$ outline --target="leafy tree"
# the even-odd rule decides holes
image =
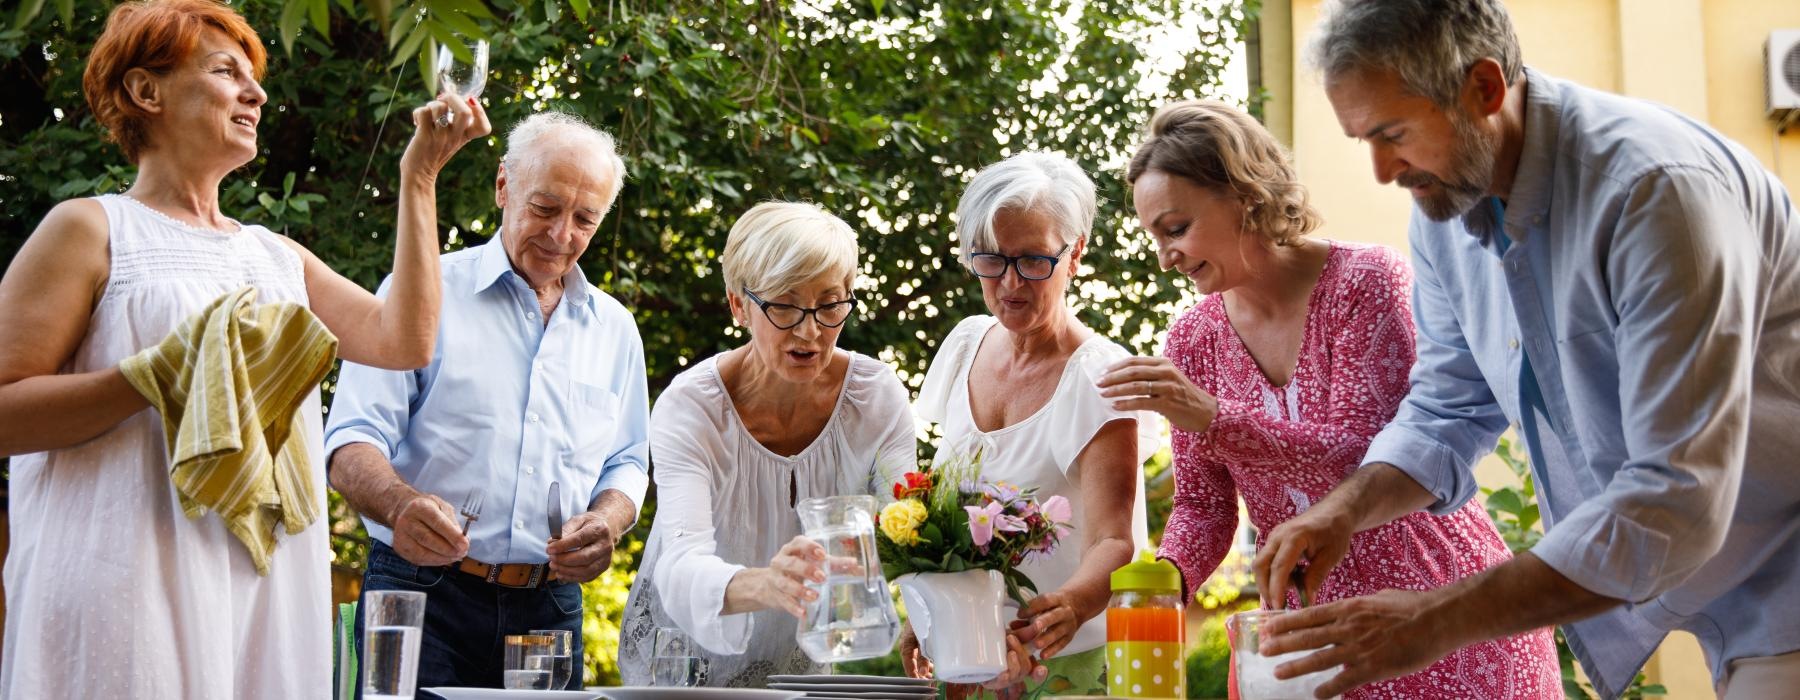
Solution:
[[[226,183],[221,203],[227,214],[285,232],[349,277],[372,289],[390,265],[398,161],[410,129],[406,113],[428,96],[421,62],[456,31],[493,42],[485,104],[499,130],[544,108],[573,112],[615,133],[632,176],[582,262],[589,279],[633,309],[645,341],[653,393],[691,362],[744,342],[729,320],[716,262],[731,222],[752,204],[767,199],[808,199],[845,218],[862,236],[862,310],[841,344],[892,363],[915,389],[939,339],[962,317],[984,311],[976,283],[955,262],[951,212],[973,171],[1023,149],[1059,149],[1084,164],[1101,188],[1100,216],[1074,297],[1077,313],[1092,328],[1144,354],[1183,299],[1156,267],[1153,247],[1136,228],[1118,170],[1153,108],[1179,96],[1226,96],[1220,77],[1248,13],[1238,0],[1008,0],[753,2],[536,0],[241,0],[237,6],[270,43],[261,155]],[[135,172],[105,143],[80,94],[80,70],[111,4],[100,0],[23,0],[0,36],[0,261],[7,261],[55,201],[126,188]],[[503,140],[498,136],[466,148],[440,177],[439,218],[445,250],[482,243],[498,228],[491,185]],[[589,586],[589,679],[609,680],[616,616],[647,526],[621,546],[614,573]],[[338,502],[332,511],[340,566],[358,567],[363,557],[355,518]]]

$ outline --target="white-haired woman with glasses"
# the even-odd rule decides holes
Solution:
[[[675,627],[691,638],[706,661],[705,686],[763,687],[769,674],[823,674],[829,669],[808,659],[794,637],[803,602],[813,597],[803,582],[824,580],[824,548],[802,536],[794,506],[806,498],[875,493],[877,487],[916,465],[916,444],[907,391],[887,363],[834,346],[856,306],[853,290],[859,256],[855,233],[844,221],[810,204],[773,202],[752,207],[730,230],[722,261],[727,297],[735,323],[749,330],[747,344],[704,360],[677,376],[657,400],[651,416],[651,453],[659,506],[648,544],[625,609],[619,664],[628,685],[649,685],[657,629]]]
[[[982,477],[1036,490],[1042,500],[1059,494],[1071,502],[1076,531],[1049,557],[1021,565],[1039,595],[1021,610],[1010,637],[1009,670],[987,686],[1007,693],[1105,695],[1103,611],[1110,596],[1108,576],[1148,542],[1140,466],[1157,445],[1156,430],[1134,412],[1116,410],[1099,393],[1091,378],[1130,353],[1080,324],[1066,303],[1068,289],[1085,251],[1096,210],[1094,185],[1077,165],[1062,155],[1027,151],[981,170],[970,184],[957,209],[960,260],[977,277],[990,314],[964,319],[940,344],[914,409],[919,416],[942,425],[938,462],[980,453]],[[927,676],[931,669],[910,632],[902,638],[902,659],[912,675]]]

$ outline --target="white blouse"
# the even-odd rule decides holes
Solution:
[[[1153,414],[1115,410],[1093,383],[1111,365],[1131,355],[1126,349],[1096,334],[1076,349],[1066,363],[1052,398],[1037,412],[1018,422],[987,433],[977,429],[970,410],[968,376],[977,349],[997,319],[984,315],[963,319],[940,345],[914,408],[920,418],[941,424],[943,438],[935,461],[940,463],[954,455],[967,456],[982,450],[981,476],[988,480],[1003,480],[1021,488],[1036,488],[1039,502],[1060,494],[1070,501],[1075,529],[1047,559],[1026,562],[1019,567],[1043,594],[1064,586],[1079,568],[1082,551],[1084,502],[1076,459],[1103,426],[1115,420],[1137,421],[1136,490],[1131,513],[1131,538],[1137,550],[1149,547],[1142,464],[1161,445],[1161,420]],[[1097,616],[1085,622],[1058,657],[1095,649],[1105,642],[1105,616]]]
[[[709,664],[706,685],[762,688],[769,674],[825,673],[829,669],[810,660],[796,643],[797,619],[779,609],[721,616],[727,583],[741,569],[766,566],[782,545],[803,532],[793,505],[806,498],[851,494],[874,494],[917,466],[916,436],[906,390],[887,363],[851,352],[851,363],[831,418],[819,436],[800,453],[788,458],[771,452],[747,432],[717,370],[717,355],[678,375],[656,401],[651,418],[652,475],[657,488],[657,513],[622,621],[619,665],[626,685],[648,685],[654,633],[658,627],[680,627],[702,647]]]

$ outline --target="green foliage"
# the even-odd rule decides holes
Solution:
[[[439,176],[438,222],[446,251],[484,242],[501,227],[491,189],[506,127],[539,110],[567,110],[615,133],[632,175],[582,263],[588,278],[633,310],[645,342],[653,396],[689,363],[744,342],[728,317],[716,262],[736,216],[763,199],[811,200],[848,220],[861,236],[863,310],[839,344],[892,363],[915,389],[939,339],[963,316],[985,312],[976,283],[955,262],[950,214],[974,170],[1024,149],[1060,149],[1085,166],[1101,188],[1100,216],[1071,298],[1082,321],[1140,354],[1153,351],[1153,337],[1184,301],[1174,280],[1158,272],[1152,243],[1136,229],[1118,168],[1152,109],[1173,98],[1223,95],[1219,77],[1247,16],[1235,0],[992,0],[783,3],[512,0],[237,0],[237,5],[271,48],[258,156],[222,187],[224,212],[287,234],[356,283],[372,289],[391,266],[398,160],[411,131],[409,109],[424,101],[432,47],[458,33],[487,36],[492,44],[486,104],[499,135],[467,147]],[[79,90],[84,61],[112,5],[109,0],[27,0],[0,16],[0,170],[0,264],[8,263],[38,220],[62,199],[123,190],[136,173],[103,138]],[[620,547],[634,562],[588,588],[594,604],[587,633],[594,682],[612,681],[607,631],[648,528],[640,527]],[[340,564],[359,562],[365,537],[347,509],[333,502],[334,555]],[[1193,44],[1164,63],[1146,51],[1171,39]]]
[[[1510,550],[1516,554],[1529,550],[1543,536],[1533,475],[1526,455],[1517,452],[1511,439],[1502,437],[1496,445],[1495,455],[1510,469],[1520,486],[1495,489],[1482,487],[1484,505]],[[1559,627],[1555,634],[1564,693],[1571,700],[1591,700],[1599,695],[1590,686],[1581,680],[1576,668],[1577,660]],[[1640,673],[1622,693],[1621,697],[1634,699],[1666,695],[1666,688],[1659,684],[1647,684],[1645,676]]]
[[[1195,637],[1188,642],[1188,655],[1185,662],[1187,689],[1187,698],[1228,698],[1228,685],[1231,657],[1231,647],[1225,627],[1226,618],[1237,612],[1256,608],[1258,603],[1254,601],[1241,601],[1222,608],[1202,622]]]

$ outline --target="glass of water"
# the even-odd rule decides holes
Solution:
[[[508,689],[550,690],[554,667],[554,657],[552,653],[553,637],[544,635],[509,635],[504,638],[503,688]]]
[[[364,634],[362,660],[363,696],[369,700],[410,700],[414,697],[421,639],[421,630],[426,601],[426,593],[411,591],[367,591],[363,597]]]
[[[550,637],[552,641],[551,650],[553,669],[549,690],[561,690],[566,687],[572,676],[572,643],[573,633],[568,630],[531,630],[530,634]]]
[[[1335,667],[1285,680],[1275,678],[1275,668],[1281,664],[1306,657],[1321,650],[1296,651],[1274,656],[1263,656],[1258,649],[1264,637],[1262,626],[1283,611],[1253,610],[1234,614],[1227,620],[1238,683],[1238,696],[1245,700],[1282,700],[1314,697],[1315,690],[1337,675],[1342,667]]]
[[[706,684],[708,662],[700,653],[699,647],[680,628],[659,628],[655,634],[652,664],[652,685],[660,687],[700,687]]]

